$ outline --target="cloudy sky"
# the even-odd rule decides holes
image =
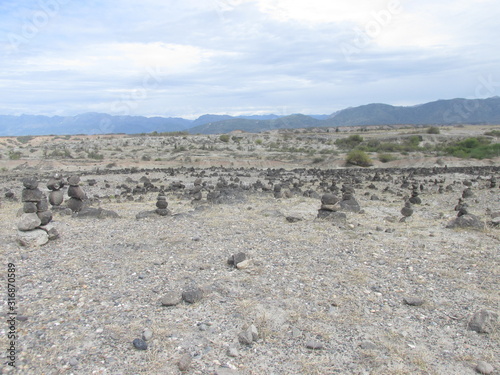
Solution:
[[[86,112],[194,118],[202,114],[328,114],[343,108],[376,102],[398,105],[413,105],[439,99],[488,97],[500,94],[500,7],[497,0],[152,0],[86,0],[0,0],[0,114],[73,115]]]

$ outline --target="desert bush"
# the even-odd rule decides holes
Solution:
[[[346,159],[346,164],[349,165],[353,165],[357,166],[368,167],[372,165],[372,161],[368,155],[363,151],[359,150],[353,150],[347,154]]]
[[[432,126],[427,129],[427,134],[440,134],[440,129],[438,127]]]
[[[488,138],[480,137],[471,137],[455,143],[445,148],[444,152],[450,155],[460,158],[488,159],[500,156],[500,143],[491,144],[491,142]]]
[[[363,142],[363,138],[360,136],[356,134],[357,135],[350,135],[349,137],[345,138],[337,139],[335,142],[335,146],[336,144],[339,148],[346,149],[352,149],[357,146]]]
[[[22,157],[22,153],[19,151],[10,151],[9,154],[9,159],[12,160],[18,160]]]
[[[25,144],[29,142],[33,139],[35,138],[32,136],[20,136],[16,138],[18,142],[21,142],[19,143]]]
[[[489,136],[491,136],[499,138],[500,136],[500,130],[494,130],[486,132],[485,131],[484,135]]]
[[[50,154],[47,154],[47,157],[54,158],[73,158],[70,151],[68,149],[64,148],[62,149],[57,149],[53,150]]]
[[[321,157],[315,157],[312,161],[313,164],[317,164],[325,161],[325,159]]]
[[[102,160],[104,159],[104,156],[96,151],[89,151],[87,154],[87,156],[89,159]]]
[[[219,140],[226,143],[229,142],[230,138],[229,135],[225,134],[221,135],[220,134]]]
[[[263,142],[262,139],[257,139],[256,141],[255,139],[255,144],[260,145],[262,145]]]
[[[145,161],[149,161],[151,160],[151,156],[144,154],[143,156],[142,154],[141,160]]]
[[[392,161],[397,160],[397,159],[394,155],[387,153],[380,153],[382,154],[378,154],[378,158],[382,163],[386,163]]]

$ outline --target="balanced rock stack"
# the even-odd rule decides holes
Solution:
[[[413,210],[411,202],[408,199],[405,203],[404,207],[401,209],[401,213],[403,216],[403,218],[401,218],[400,222],[405,222],[407,218],[411,216],[413,214]]]
[[[81,211],[84,205],[84,201],[87,197],[80,185],[80,177],[75,175],[68,177],[68,182],[69,186],[68,191],[68,195],[70,198],[67,203],[68,208],[70,208],[73,212],[77,212]]]
[[[17,241],[23,246],[41,246],[47,243],[51,239],[56,239],[58,236],[57,231],[49,224],[52,219],[52,213],[49,209],[47,199],[43,192],[38,187],[38,181],[34,178],[26,178],[22,180],[24,188],[22,192],[23,212],[18,223],[18,232]]]
[[[168,210],[168,203],[166,199],[165,193],[162,191],[160,191],[157,197],[156,207],[157,207],[155,211],[158,215],[163,216],[167,216],[170,214],[170,210]]]
[[[52,206],[52,209],[59,209],[64,199],[64,193],[62,189],[65,184],[61,175],[57,173],[47,182],[47,187],[50,191],[49,196],[49,202]]]
[[[413,185],[413,189],[411,195],[410,199],[409,197],[409,202],[413,204],[421,204],[422,202],[420,197],[419,196],[418,187],[417,185]]]
[[[354,197],[354,189],[352,186],[348,185],[343,185],[342,189],[341,189],[343,193],[342,199],[340,203],[341,208],[345,211],[352,212],[359,212],[361,209],[358,202],[357,201]]]
[[[492,188],[495,188],[497,184],[497,180],[495,176],[492,176],[490,180],[490,186],[488,187]]]
[[[345,213],[337,212],[340,208],[339,204],[340,200],[336,195],[330,193],[326,193],[321,198],[321,207],[318,211],[317,218],[324,219],[345,221],[346,217]]]

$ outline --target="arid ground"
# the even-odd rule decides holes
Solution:
[[[339,130],[278,131],[260,134],[232,133],[228,137],[180,134],[17,137],[0,138],[1,225],[4,291],[1,332],[3,349],[1,373],[38,374],[451,374],[500,373],[500,266],[500,159],[457,158],[435,150],[436,145],[469,137],[479,137],[499,127],[475,126],[441,128],[439,134],[429,134],[425,128],[343,128]],[[23,177],[37,177],[40,190],[48,196],[47,182],[56,173],[80,176],[80,185],[87,197],[84,210],[77,214],[64,207],[54,208],[52,223],[60,237],[40,246],[21,246],[17,226],[22,210]],[[420,135],[419,149],[394,152],[382,163],[380,153],[368,152],[373,164],[370,168],[345,167],[346,153],[335,141],[356,134],[367,140],[404,144],[409,137]],[[8,335],[7,263],[15,264],[16,308],[16,370],[7,364]],[[317,218],[323,194],[332,194],[340,200],[350,193],[360,209],[337,205],[333,216]],[[447,227],[457,218],[459,197],[480,227]],[[412,204],[413,214],[402,221],[401,208],[416,191],[421,203]],[[159,192],[164,191],[170,214],[163,216],[154,213]],[[236,266],[227,261],[242,252],[246,260]],[[134,346],[133,340],[145,338],[138,345],[148,344],[144,351]],[[462,199],[465,189],[472,195]]]

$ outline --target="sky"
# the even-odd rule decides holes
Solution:
[[[69,116],[89,112],[100,112],[115,115],[132,115],[195,118],[204,114],[250,115],[255,114],[330,114],[340,109],[371,103],[385,103],[395,105],[415,105],[440,99],[464,98],[473,99],[500,95],[500,9],[497,0],[222,0],[86,0],[0,0],[0,115],[36,114]]]

